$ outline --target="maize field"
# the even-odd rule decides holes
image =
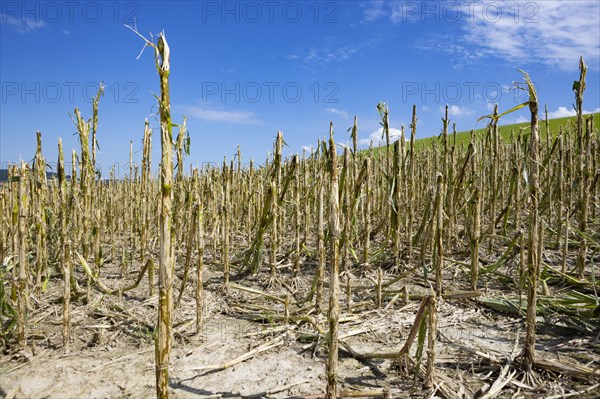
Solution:
[[[143,152],[140,162],[131,159],[128,177],[100,176],[96,163],[102,88],[88,111],[75,109],[73,118],[82,148],[69,154],[58,144],[59,160],[44,159],[41,132],[32,162],[10,165],[8,181],[0,186],[0,392],[7,398],[63,397],[296,397],[470,398],[593,397],[600,395],[600,306],[597,277],[600,272],[600,115],[583,115],[586,67],[583,58],[572,90],[578,115],[553,130],[541,109],[543,102],[525,71],[520,87],[529,99],[514,109],[485,116],[487,127],[457,143],[456,125],[450,126],[447,109],[439,137],[417,150],[418,115],[414,106],[411,123],[398,141],[390,142],[388,105],[377,105],[387,145],[358,150],[358,119],[347,134],[332,126],[313,152],[283,158],[284,136],[277,132],[271,153],[265,160],[246,160],[240,148],[233,159],[186,170],[185,159],[190,143],[185,122],[170,119],[169,46],[161,33],[157,42],[145,41],[154,56],[160,84],[158,129],[140,123]],[[530,110],[531,123],[502,136],[499,125],[504,115],[519,108]],[[153,132],[159,132],[162,158],[152,161]],[[56,161],[58,166],[53,178],[46,178],[46,163]],[[70,156],[72,168],[64,168]]]

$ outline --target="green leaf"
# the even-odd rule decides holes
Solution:
[[[185,138],[184,139],[184,151],[189,157],[190,153],[190,149],[191,139],[189,133],[187,133]]]
[[[354,249],[355,248],[350,248],[350,251],[356,263],[357,262],[359,261],[359,260],[357,255]]]
[[[497,115],[492,114],[483,116],[478,119],[478,122],[484,120],[482,119],[488,118],[494,121],[498,120],[503,116],[507,115],[524,107],[529,105],[530,101],[528,101],[514,107],[509,110]]]
[[[82,266],[86,274],[93,280],[94,278],[94,276],[86,260],[76,251],[77,252],[75,252],[80,261],[80,263]]]

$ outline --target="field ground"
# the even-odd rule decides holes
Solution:
[[[338,384],[343,397],[482,399],[493,398],[600,398],[600,303],[596,281],[600,273],[600,136],[590,117],[566,128],[556,140],[538,139],[535,116],[531,135],[525,130],[504,142],[507,134],[492,123],[488,131],[456,146],[445,122],[441,139],[418,148],[398,140],[382,151],[337,150],[331,124],[329,146],[323,141],[309,158],[282,158],[283,136],[280,131],[264,166],[242,168],[242,154],[220,166],[208,165],[186,177],[183,159],[187,132],[184,121],[176,138],[177,175],[171,180],[171,146],[163,147],[163,178],[151,176],[151,130],[145,127],[141,168],[132,163],[128,179],[99,180],[89,153],[89,124],[77,113],[82,156],[77,179],[66,179],[60,155],[58,179],[46,180],[40,133],[33,170],[26,164],[10,168],[9,182],[0,187],[0,394],[8,398],[154,398],[156,385],[174,398],[225,397],[319,398]],[[172,280],[175,303],[183,285],[181,303],[171,313],[166,286]],[[382,126],[390,127],[386,105],[381,108]],[[202,329],[196,330],[197,309],[203,316]],[[167,368],[172,319],[173,351]],[[410,136],[416,137],[416,106]],[[74,151],[72,177],[78,169]],[[155,336],[161,350],[154,352]],[[155,373],[155,361],[164,366]],[[350,134],[356,140],[357,124]]]
[[[175,311],[173,348],[170,373],[172,396],[176,398],[207,397],[306,397],[315,398],[324,392],[326,351],[323,338],[311,324],[291,317],[288,324],[282,323],[283,307],[252,294],[232,288],[225,294],[222,290],[222,272],[209,265],[203,274],[206,282],[203,330],[195,335],[195,305],[189,283],[179,308]],[[376,397],[385,389],[395,398],[446,397],[452,391],[460,397],[475,397],[480,388],[497,380],[500,370],[511,356],[517,336],[523,340],[524,324],[523,319],[482,306],[481,300],[447,299],[440,306],[436,361],[438,385],[431,390],[423,390],[419,377],[415,382],[412,370],[401,372],[394,366],[393,359],[364,359],[357,355],[376,352],[390,355],[398,352],[408,336],[420,303],[418,295],[427,293],[425,281],[419,277],[406,278],[387,287],[381,309],[376,307],[372,287],[376,274],[369,270],[364,277],[354,276],[351,283],[354,288],[352,314],[346,312],[346,295],[341,295],[342,318],[340,338],[355,354],[351,356],[347,349],[340,352],[340,381],[343,391],[372,391]],[[83,298],[74,303],[72,316],[73,340],[67,353],[62,349],[60,284],[50,284],[42,305],[35,299],[32,304],[39,310],[30,315],[29,347],[20,351],[4,350],[0,359],[0,392],[3,397],[18,398],[147,398],[155,396],[154,346],[151,334],[157,311],[157,295],[147,298],[148,286],[145,278],[138,288],[123,295],[122,300],[95,291],[89,304],[85,304]],[[600,368],[600,346],[598,336],[554,328],[561,317],[540,319],[537,351],[539,359],[591,370]],[[580,399],[600,396],[599,380],[592,377],[576,378],[545,371],[537,371],[537,387],[521,382],[520,374],[510,375],[499,397],[567,397],[575,391]],[[293,280],[287,264],[280,267],[282,285],[271,291],[275,294],[291,293],[291,282],[301,287],[310,286],[310,280]],[[466,290],[459,282],[466,280],[459,269],[451,267],[445,270],[446,292]],[[247,360],[221,370],[200,369],[229,362],[253,350],[264,348]],[[499,298],[510,292],[498,286],[490,279],[482,297]],[[118,270],[106,264],[106,286],[116,286],[121,279]],[[406,304],[398,293],[405,284],[415,297]],[[244,279],[244,285],[261,289],[260,279]],[[314,315],[313,321],[327,332],[326,318]],[[302,275],[314,275],[314,268],[307,260]],[[394,275],[386,271],[383,281],[391,281]],[[290,314],[302,314],[302,309],[294,308]],[[414,359],[416,343],[410,351]]]

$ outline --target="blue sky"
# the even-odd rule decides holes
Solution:
[[[597,112],[600,107],[600,3],[596,1],[492,2],[350,1],[248,1],[173,1],[45,2],[0,2],[0,165],[34,158],[36,129],[42,131],[45,156],[49,162],[56,162],[58,137],[63,138],[65,150],[80,149],[69,114],[78,106],[86,118],[91,117],[91,101],[100,81],[107,87],[100,102],[98,163],[106,176],[111,165],[116,164],[120,176],[126,175],[130,139],[133,143],[134,160],[139,162],[145,117],[154,129],[153,149],[154,171],[160,147],[154,95],[160,88],[151,50],[139,55],[143,42],[123,24],[134,25],[146,36],[164,30],[171,49],[171,96],[173,120],[179,123],[187,115],[192,151],[185,163],[194,165],[231,159],[240,144],[245,164],[251,158],[261,164],[271,149],[277,130],[283,130],[287,155],[307,149],[328,133],[330,119],[339,142],[347,142],[354,115],[358,115],[361,146],[380,139],[377,103],[383,100],[389,104],[392,133],[409,124],[412,105],[417,104],[419,138],[440,133],[443,107],[448,104],[459,131],[482,127],[477,117],[488,114],[496,101],[502,111],[526,100],[522,94],[509,90],[521,77],[517,69],[527,70],[538,87],[540,102],[547,105],[552,117],[573,114],[572,82],[578,78],[578,56],[583,55],[589,68],[583,109]],[[526,120],[527,109],[506,117],[505,123]]]

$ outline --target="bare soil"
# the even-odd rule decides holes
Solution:
[[[205,267],[204,324],[199,335],[195,330],[194,277],[188,284],[181,303],[174,313],[174,336],[170,373],[172,398],[225,397],[319,397],[325,390],[326,338],[303,316],[308,314],[323,332],[327,332],[326,318],[311,311],[309,304],[291,307],[289,323],[283,323],[283,304],[234,288],[224,291],[221,284],[222,273],[216,265]],[[119,298],[93,290],[89,303],[82,296],[72,302],[72,339],[67,351],[62,346],[62,286],[60,277],[54,276],[43,293],[31,293],[27,348],[17,349],[14,343],[5,343],[0,357],[0,396],[14,398],[147,398],[155,396],[154,348],[152,334],[157,312],[157,297],[148,295],[147,278],[138,287]],[[436,384],[433,389],[422,389],[422,372],[415,376],[414,369],[398,370],[393,359],[364,359],[340,350],[339,382],[347,397],[353,392],[371,391],[373,396],[381,396],[384,390],[393,398],[449,397],[446,386],[459,397],[472,398],[495,382],[517,343],[520,349],[525,330],[523,318],[501,313],[485,307],[476,299],[441,300],[438,317],[438,338],[436,348]],[[387,294],[380,309],[375,304],[375,272],[371,270],[351,279],[353,311],[347,312],[345,290],[342,286],[340,338],[358,354],[400,351],[413,324],[420,301],[416,299],[404,304],[402,295]],[[600,398],[599,373],[588,376],[570,376],[541,369],[535,370],[535,387],[515,365],[508,369],[516,371],[497,397],[508,398],[561,397]],[[537,357],[562,365],[578,365],[600,373],[600,346],[597,336],[556,329],[541,320],[537,341]],[[291,265],[285,264],[279,267],[279,280],[267,290],[264,275],[233,282],[281,296],[289,295],[293,303],[308,292],[315,267],[308,261],[303,265],[302,278],[291,278]],[[428,289],[422,277],[408,277],[389,287],[388,293],[407,285],[411,294],[427,294]],[[117,266],[106,264],[101,275],[106,286],[115,287],[122,281]],[[448,268],[446,292],[467,291],[459,282],[469,279]],[[267,342],[273,346],[229,367],[214,370],[251,351],[262,348]],[[502,297],[503,291],[490,286],[483,292],[483,297]],[[174,297],[179,293],[180,275],[175,280]],[[85,281],[80,266],[75,266],[79,281]],[[131,266],[129,279],[135,279],[138,270]],[[383,279],[389,282],[395,275],[388,270]],[[411,358],[415,359],[415,343],[411,350]]]

